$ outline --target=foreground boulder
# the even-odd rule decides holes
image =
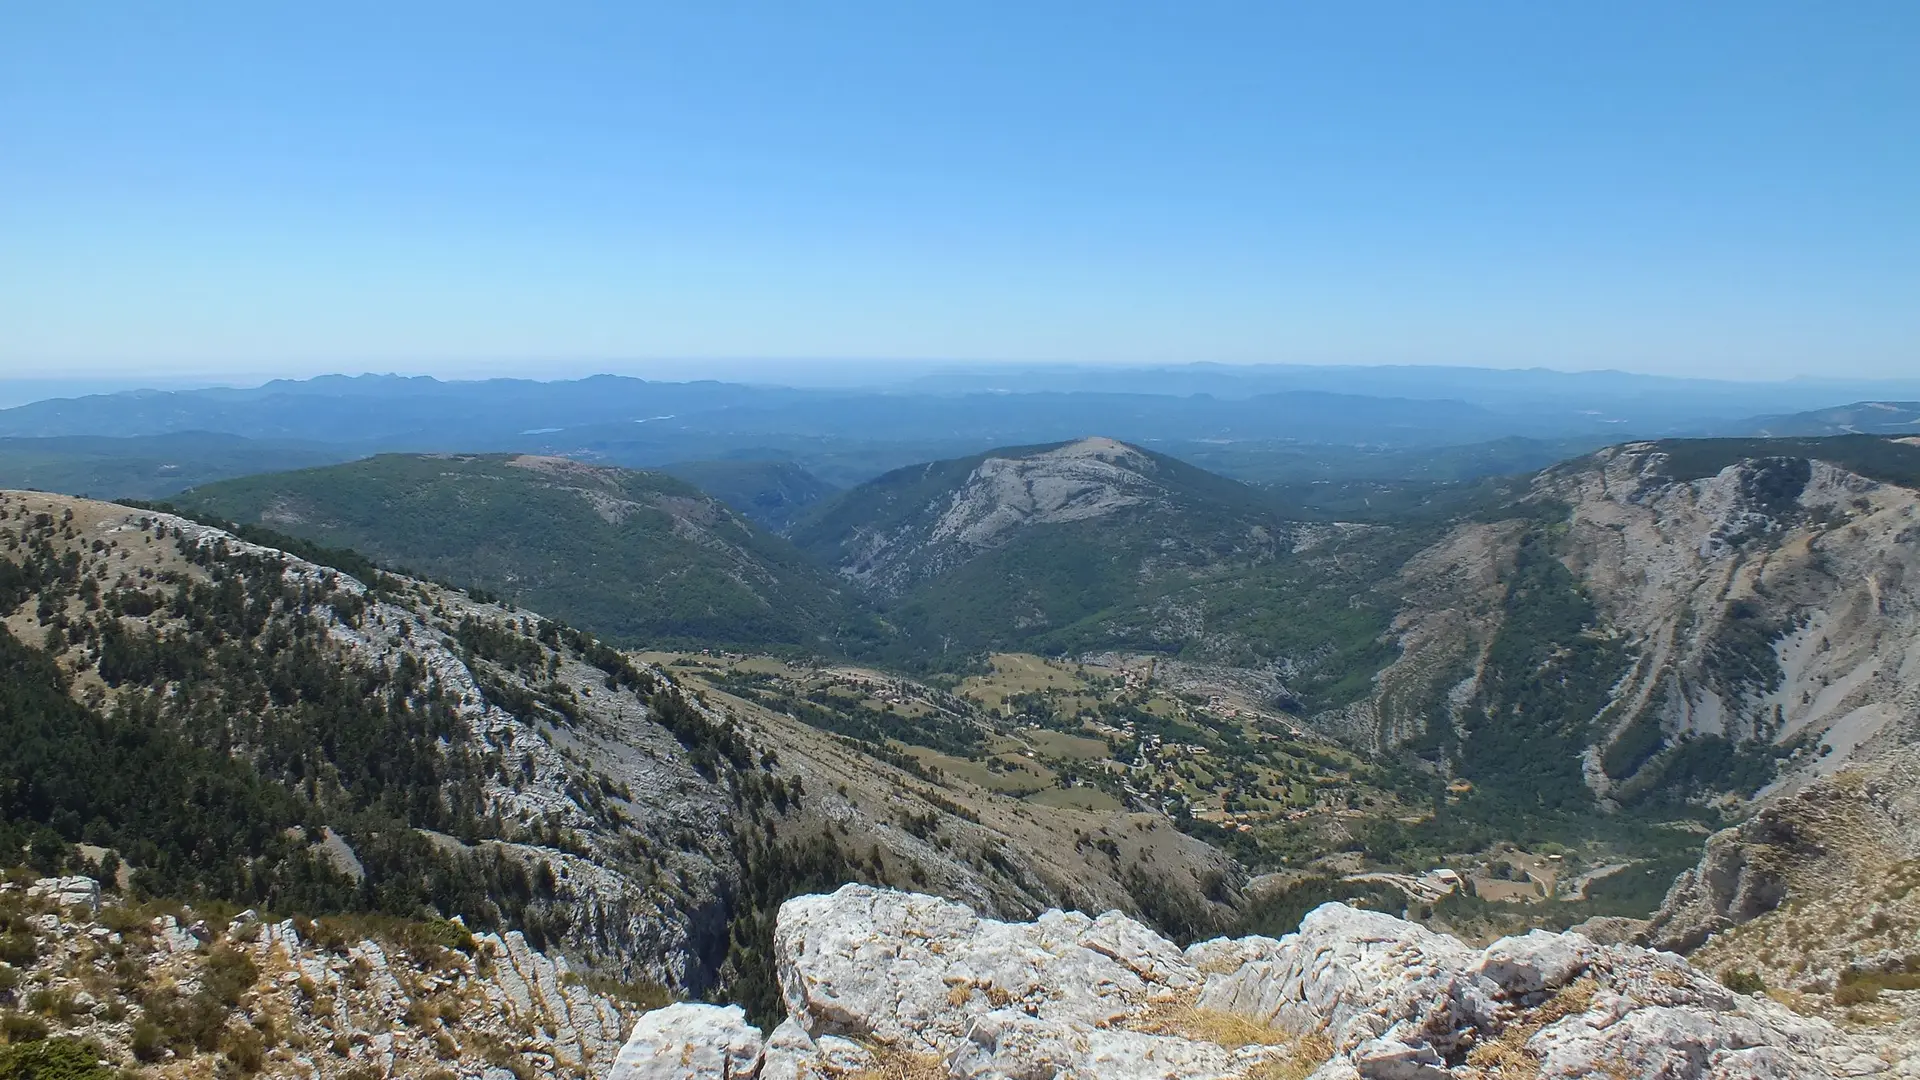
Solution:
[[[678,1080],[682,1078],[713,1078],[717,1080],[748,1080],[759,1073],[764,1047],[761,1031],[747,1022],[743,1010],[737,1006],[679,1003],[644,1014],[637,1020],[629,1038],[616,1057],[608,1080]]]
[[[1479,949],[1388,915],[1328,903],[1308,915],[1295,935],[1202,942],[1184,951],[1127,916],[1050,912],[1031,923],[1002,923],[940,898],[848,885],[831,895],[798,897],[782,906],[775,935],[776,963],[788,1017],[764,1043],[736,1010],[683,1004],[641,1019],[615,1070],[617,1080],[827,1080],[859,1076],[1000,1080],[1458,1080],[1518,1077],[1626,1077],[1665,1080],[1785,1080],[1906,1074],[1825,1022],[1801,1018],[1769,999],[1733,993],[1674,955],[1541,930]]]

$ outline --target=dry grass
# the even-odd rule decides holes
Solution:
[[[1230,1050],[1252,1045],[1291,1045],[1295,1039],[1286,1033],[1235,1014],[1201,1008],[1189,1003],[1155,1005],[1129,1026],[1133,1030],[1148,1034],[1174,1036],[1214,1043]]]
[[[876,1059],[873,1066],[848,1075],[844,1080],[948,1080],[949,1074],[944,1062],[939,1056],[898,1050],[882,1047],[869,1047]]]
[[[1598,989],[1598,984],[1592,978],[1582,978],[1569,985],[1511,1025],[1496,1039],[1473,1048],[1468,1055],[1468,1064],[1483,1069],[1491,1077],[1516,1080],[1538,1076],[1538,1062],[1534,1055],[1525,1049],[1527,1042],[1539,1031],[1566,1017],[1587,1011]]]
[[[1130,1029],[1147,1034],[1179,1037],[1213,1043],[1230,1051],[1252,1046],[1286,1048],[1287,1056],[1263,1061],[1247,1072],[1245,1080],[1302,1080],[1334,1054],[1334,1048],[1329,1038],[1318,1032],[1297,1036],[1232,1013],[1201,1008],[1189,1002],[1156,1005],[1129,1025]]]
[[[1330,1039],[1322,1033],[1315,1032],[1294,1040],[1290,1048],[1291,1052],[1286,1058],[1270,1059],[1255,1066],[1246,1074],[1244,1080],[1303,1080],[1334,1055],[1334,1047]]]

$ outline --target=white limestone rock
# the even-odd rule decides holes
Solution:
[[[1326,903],[1308,914],[1297,933],[1282,939],[1250,938],[1236,945],[1198,945],[1193,952],[1216,969],[1227,956],[1239,960],[1239,966],[1208,977],[1198,1003],[1203,1008],[1230,1013],[1298,1035],[1322,1031],[1343,1051],[1400,1027],[1420,1027],[1428,1038],[1453,1030],[1463,1002],[1455,1001],[1455,976],[1474,962],[1475,952],[1458,940],[1382,913]]]
[[[95,879],[83,876],[41,878],[27,888],[27,895],[31,898],[42,898],[51,900],[56,906],[65,909],[78,906],[85,908],[89,918],[99,913],[101,887]]]
[[[1673,954],[1541,931],[1504,939],[1483,950],[1388,915],[1329,904],[1310,912],[1295,935],[1202,942],[1183,952],[1130,918],[1050,912],[1025,925],[982,919],[951,901],[851,885],[829,896],[798,897],[782,907],[775,935],[776,964],[789,1015],[769,1043],[761,1080],[830,1080],[885,1063],[868,1052],[915,1055],[958,1080],[1241,1080],[1296,1052],[1286,1036],[1326,1038],[1334,1055],[1314,1071],[1315,1080],[1467,1080],[1490,1075],[1474,1061],[1474,1048],[1498,1039],[1526,1054],[1533,1075],[1554,1080],[1613,1075],[1679,1080],[1806,1080],[1887,1074],[1887,1060],[1823,1021],[1799,1017],[1770,1000],[1735,994]],[[1201,1037],[1170,1034],[1156,1020],[1167,1005],[1228,1014],[1275,1029],[1274,1045],[1224,1046]]]
[[[1117,912],[1092,919],[1082,914],[1049,911],[1032,923],[1014,924],[979,918],[962,905],[938,898],[848,884],[832,895],[799,897],[782,905],[775,931],[776,966],[789,1015],[811,1035],[836,1034],[875,1041],[919,1053],[942,1053],[964,1041],[973,1020],[995,1010],[1013,1009],[1049,1022],[1089,1028],[1110,1025],[1148,1004],[1200,986],[1200,976],[1173,945]]]
[[[834,1080],[870,1071],[877,1065],[874,1056],[866,1047],[847,1039],[829,1035],[814,1039],[790,1017],[776,1027],[767,1038],[760,1074],[757,1080]]]
[[[759,1074],[765,1047],[760,1030],[747,1022],[741,1007],[690,1003],[679,1003],[641,1015],[615,1060],[607,1080],[750,1080]]]
[[[1228,1080],[1246,1075],[1259,1062],[1288,1055],[1282,1047],[1251,1047],[1232,1052],[1210,1041],[1038,1019],[1016,1009],[1000,1009],[980,1015],[970,1025],[966,1040],[945,1055],[948,1074],[958,1080]]]

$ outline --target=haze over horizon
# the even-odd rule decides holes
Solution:
[[[1288,363],[1601,369],[1726,379],[1901,377],[1920,367],[1920,31],[1920,7],[1887,1],[1824,9],[1784,2],[1682,9],[1639,3],[1586,12],[1519,4],[1326,10],[1110,5],[1095,22],[1078,5],[639,7],[526,12],[496,4],[284,9],[217,3],[166,12],[129,5],[15,10],[0,41],[0,378],[233,381],[371,370],[463,377],[781,371],[780,357],[838,357],[841,365]]]

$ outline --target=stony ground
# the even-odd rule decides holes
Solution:
[[[661,1000],[636,1001],[615,986],[590,987],[565,961],[531,949],[520,934],[470,934],[458,924],[359,919],[262,921],[250,911],[224,918],[211,911],[120,903],[83,876],[0,884],[5,962],[0,967],[6,1009],[0,1018],[8,1042],[68,1038],[90,1044],[101,1059],[152,1080],[253,1075],[274,1078],[373,1080],[402,1076],[451,1080],[533,1080],[537,1077],[592,1077],[605,1074],[633,1017]]]

